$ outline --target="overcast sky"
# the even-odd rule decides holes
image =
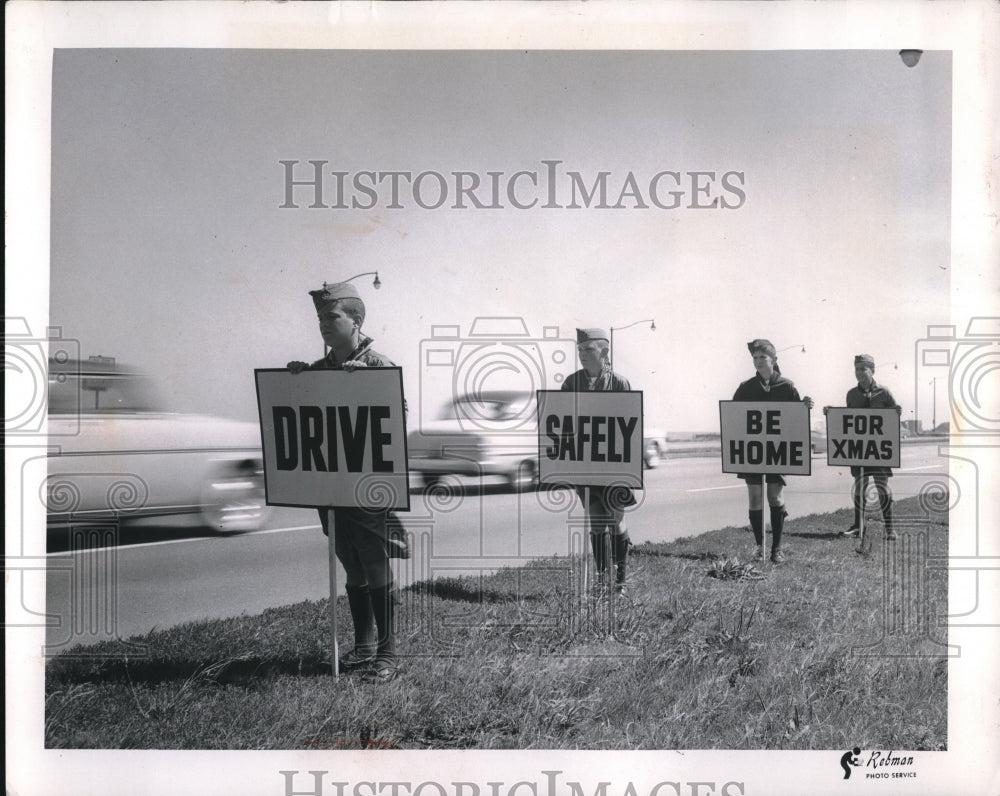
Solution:
[[[130,50],[56,50],[53,72],[50,323],[81,341],[82,353],[114,356],[155,373],[175,407],[255,419],[253,369],[319,357],[323,352],[308,289],[377,268],[383,288],[374,291],[370,277],[355,280],[369,308],[365,328],[381,351],[402,366],[408,401],[436,408],[452,388],[440,369],[422,367],[434,326],[459,326],[459,339],[442,345],[457,351],[478,316],[521,316],[533,340],[551,326],[571,342],[575,326],[618,326],[655,318],[615,334],[615,368],[645,393],[647,421],[672,430],[717,430],[718,403],[753,373],[745,341],[768,336],[780,350],[781,370],[820,405],[841,403],[853,380],[853,355],[871,352],[903,407],[930,423],[931,387],[923,383],[916,408],[914,347],[929,325],[949,322],[951,66],[948,52],[926,52],[917,68],[906,68],[892,51],[650,52]],[[337,203],[330,172],[395,171],[440,173],[450,182],[448,201],[439,209],[422,209],[406,185],[395,209],[384,181],[374,208],[312,208],[312,189],[295,188],[296,209],[285,207],[284,159],[298,161],[296,178],[310,175],[309,160],[328,160],[325,204]],[[632,173],[639,191],[615,208],[543,208],[547,194],[520,177],[514,197],[537,206],[518,210],[504,191],[514,172],[532,171],[543,186],[547,160],[560,160],[557,204],[570,205],[570,170],[589,186],[605,171],[612,206]],[[542,377],[483,366],[482,385],[556,389],[561,371],[550,358],[558,344],[546,339],[533,349]],[[454,208],[455,172],[502,172],[499,209]],[[682,207],[662,210],[650,202],[649,180],[662,171],[681,172]],[[716,172],[706,194],[693,198],[686,172]],[[422,183],[424,204],[432,204],[439,192],[433,175]],[[714,198],[737,207],[689,208]],[[939,385],[938,420],[947,404],[943,382]],[[677,187],[660,181],[662,204]]]

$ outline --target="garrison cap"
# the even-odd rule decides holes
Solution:
[[[602,340],[606,342],[609,341],[609,337],[608,332],[600,328],[577,328],[577,345],[581,345],[593,341]]]
[[[359,292],[355,286],[347,282],[329,284],[324,282],[323,287],[318,290],[309,291],[314,303],[316,310],[320,309],[326,303],[343,299],[355,299],[363,302]]]
[[[860,354],[855,356],[854,361],[855,366],[859,365],[873,369],[875,366],[874,358],[870,355],[866,354]]]
[[[776,357],[776,350],[772,342],[766,339],[759,338],[747,343],[748,349],[752,355],[759,350],[772,358]]]

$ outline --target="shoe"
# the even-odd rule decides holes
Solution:
[[[620,582],[615,584],[615,590],[616,594],[623,597],[627,597],[628,595],[627,589],[625,583]]]
[[[374,652],[365,652],[356,648],[339,658],[339,668],[341,672],[348,672],[362,667],[375,661],[376,656]]]
[[[897,540],[898,536],[893,530],[887,530],[884,538],[888,541],[893,541]]]
[[[781,564],[785,562],[786,558],[784,553],[780,548],[772,550],[771,557],[772,563],[777,564]]]
[[[763,561],[765,557],[764,552],[763,546],[757,546],[755,552],[752,557],[752,561]]]
[[[853,537],[858,535],[860,531],[860,528],[856,526],[852,526],[852,527],[846,530],[841,532],[841,536],[848,537]]]
[[[381,660],[377,659],[362,673],[362,681],[369,683],[377,683],[379,684],[391,682],[398,674],[398,668],[394,661]]]

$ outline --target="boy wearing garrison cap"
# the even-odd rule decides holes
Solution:
[[[618,594],[624,594],[629,540],[624,518],[624,509],[637,503],[632,490],[626,487],[589,486],[589,505],[586,501],[587,488],[579,485],[576,490],[584,507],[590,529],[591,541],[599,582],[603,581],[608,565],[605,546],[606,534],[610,534],[612,561],[615,567],[615,584]],[[582,368],[569,376],[560,387],[565,391],[608,391],[621,392],[631,390],[629,382],[611,370],[609,359],[610,346],[608,332],[597,328],[577,329],[577,349]]]
[[[854,479],[853,489],[854,523],[848,530],[843,532],[843,536],[854,536],[859,533],[869,475],[873,478],[878,493],[880,509],[884,519],[885,537],[889,540],[897,539],[893,528],[892,510],[893,497],[887,481],[892,475],[891,468],[875,466],[864,468],[864,479],[861,478],[862,467],[851,466],[851,474]],[[858,384],[847,392],[845,405],[849,408],[894,408],[900,415],[902,410],[888,389],[876,383],[874,379],[875,362],[873,356],[866,354],[860,354],[854,357],[855,376]]]
[[[343,672],[364,668],[363,677],[368,682],[388,682],[397,675],[394,622],[395,597],[392,571],[389,562],[388,512],[352,507],[335,507],[329,511],[333,516],[336,554],[346,573],[346,591],[354,626],[355,648],[340,658],[339,665]],[[287,368],[294,373],[307,369],[336,369],[351,372],[359,368],[393,366],[390,360],[372,349],[373,339],[360,332],[365,316],[365,306],[357,289],[349,283],[324,284],[321,289],[310,291],[318,318],[320,333],[329,351],[326,356],[309,365],[299,361],[288,362]],[[319,509],[324,535],[329,533],[327,509]]]
[[[764,530],[763,507],[766,480],[766,496],[769,508],[772,532],[771,562],[779,565],[786,560],[781,546],[784,520],[787,513],[784,504],[783,491],[786,481],[782,475],[738,474],[738,478],[745,481],[748,489],[749,517],[756,544],[755,560],[764,560]],[[781,375],[775,347],[769,340],[758,338],[746,344],[753,361],[756,376],[740,383],[733,397],[733,401],[762,402],[774,401],[793,402],[803,401],[811,410],[814,401],[808,396],[800,396],[793,382]]]

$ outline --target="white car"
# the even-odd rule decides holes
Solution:
[[[495,390],[459,396],[446,404],[436,420],[425,423],[423,427],[409,433],[407,445],[410,470],[420,473],[424,486],[434,486],[445,476],[451,474],[467,476],[502,476],[515,491],[522,491],[536,487],[538,482],[537,402],[535,392]],[[644,438],[644,463],[647,468],[657,466],[666,449],[662,438],[646,434]]]
[[[260,430],[257,423],[166,411],[150,378],[135,369],[104,358],[49,362],[48,387],[48,429],[50,449],[44,494],[50,526],[196,514],[201,524],[217,531],[245,531],[262,527],[269,511],[265,504]]]

